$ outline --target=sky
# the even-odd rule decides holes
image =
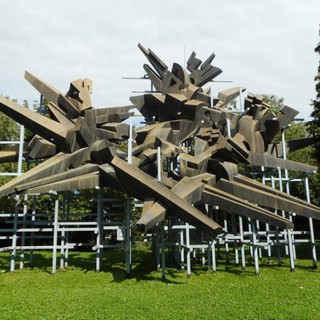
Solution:
[[[151,84],[145,80],[126,80],[122,77],[140,77],[144,75],[143,64],[148,62],[137,47],[138,43],[153,50],[171,69],[173,61],[183,65],[193,51],[197,52],[197,57],[203,61],[212,53],[216,55],[213,64],[224,71],[215,80],[232,82],[215,82],[211,84],[213,95],[217,95],[219,91],[237,86],[245,87],[247,91],[257,94],[272,94],[285,99],[285,104],[300,111],[298,117],[309,120],[312,109],[309,102],[316,97],[314,79],[319,63],[319,58],[313,50],[319,41],[320,1],[316,0],[167,0],[158,1],[150,0],[62,0],[11,0],[2,2],[0,14],[0,94],[18,99],[20,103],[27,99],[31,105],[34,100],[39,100],[39,94],[24,78],[25,69],[64,93],[67,93],[71,81],[82,78],[89,78],[93,80],[92,102],[95,107],[121,106],[130,105],[129,97],[138,94],[133,91],[149,90]]]

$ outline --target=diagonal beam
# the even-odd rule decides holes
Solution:
[[[72,154],[66,154],[60,153],[47,160],[43,162],[37,166],[26,172],[22,175],[10,181],[6,184],[0,187],[0,197],[16,193],[15,192],[15,187],[19,185],[54,175],[62,172],[70,168],[74,168],[80,166],[84,162],[89,159],[89,155],[90,150],[88,148],[84,148],[77,151]]]
[[[60,108],[53,103],[51,101],[48,105],[48,108],[49,110],[53,117],[54,118],[67,129],[69,130],[73,128],[74,126],[74,122],[72,122]]]
[[[152,200],[148,200],[144,202],[144,204],[143,209],[141,214],[141,218],[136,222],[137,226],[145,232],[151,229],[157,225],[159,223],[164,220],[166,212],[166,208],[157,201]]]
[[[230,212],[236,213],[241,216],[245,216],[272,225],[277,226],[284,229],[293,229],[293,223],[289,220],[257,206],[244,200],[219,189],[211,186],[206,185],[203,194],[203,202],[207,204],[212,205],[218,206]]]
[[[75,107],[62,93],[44,81],[36,77],[27,71],[25,71],[25,79],[42,95],[50,102],[52,102],[63,109],[67,114],[68,118],[75,118],[80,114],[80,110]]]
[[[242,184],[244,184],[249,187],[268,192],[270,194],[281,197],[281,198],[286,199],[290,201],[294,201],[296,203],[301,206],[306,206],[306,207],[311,209],[315,212],[319,212],[320,208],[313,204],[307,202],[299,198],[293,196],[289,194],[282,192],[267,185],[265,185],[247,177],[246,177],[239,174],[235,176],[234,177],[234,181],[239,182]],[[315,219],[319,219],[316,215]]]
[[[249,162],[253,165],[258,166],[262,166],[270,168],[275,168],[280,167],[278,168],[309,173],[314,173],[317,171],[317,167],[296,162],[279,158],[273,157],[275,156],[270,156],[266,154],[262,154],[256,153],[251,152],[249,155]]]
[[[171,190],[172,192],[188,202],[188,203],[193,204],[197,203],[197,202],[201,201],[203,188],[204,188],[204,184],[189,177],[185,177],[177,183],[175,185]]]
[[[59,192],[80,189],[94,188],[99,186],[99,175],[97,171],[95,172],[86,174],[75,177],[70,178],[40,186],[26,190],[23,194],[24,194],[47,193],[52,190]]]
[[[173,193],[162,184],[135,167],[115,156],[111,163],[119,179],[123,185],[124,190],[129,194],[136,193],[141,195],[141,200],[144,200],[148,198],[153,198],[159,200],[165,206],[170,209],[170,213],[198,228],[211,236],[215,237],[222,231],[222,227],[200,211],[195,208],[189,203]]]
[[[57,122],[39,114],[32,111],[25,107],[20,105],[17,103],[5,98],[0,96],[0,111],[7,115],[12,119],[26,127],[34,133],[39,135],[49,141],[53,142],[57,145],[62,146],[64,145],[67,134],[67,130],[64,126]]]
[[[320,208],[314,208],[314,206],[310,206],[307,202],[296,201],[297,198],[290,196],[287,197],[286,193],[279,191],[278,194],[270,193],[268,192],[269,188],[264,188],[262,187],[258,188],[251,186],[246,185],[236,181],[229,181],[224,179],[220,179],[215,186],[217,188],[240,198],[245,199],[253,203],[255,203],[261,206],[282,210],[289,212],[294,212],[300,215],[313,218],[319,220],[320,218]]]
[[[38,188],[42,186],[51,184],[62,181],[66,179],[74,178],[98,171],[98,165],[92,164],[87,164],[78,168],[72,169],[53,175],[40,179],[28,182],[29,183],[20,184],[15,187],[16,192],[22,192],[26,190],[34,188]]]

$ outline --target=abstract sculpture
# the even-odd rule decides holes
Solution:
[[[132,106],[93,109],[90,97],[92,82],[88,79],[73,81],[66,95],[26,71],[25,77],[48,102],[48,116],[41,115],[5,98],[0,96],[0,111],[26,127],[35,134],[25,149],[26,156],[33,159],[45,159],[40,164],[0,188],[0,197],[15,194],[47,193],[51,190],[59,191],[106,186],[120,190],[144,202],[142,213],[136,224],[145,230],[153,228],[168,215],[175,216],[203,231],[213,238],[222,232],[222,227],[207,216],[206,205],[214,205],[236,214],[258,220],[283,229],[293,229],[292,221],[274,213],[275,208],[320,220],[320,208],[239,174],[236,166],[241,163],[274,168],[279,168],[312,173],[317,168],[279,158],[280,147],[273,142],[275,135],[292,121],[299,112],[287,106],[281,109],[282,116],[277,119],[260,96],[248,94],[245,100],[244,113],[239,115],[225,108],[245,90],[239,87],[223,91],[215,99],[211,98],[210,89],[202,88],[222,72],[219,68],[212,66],[213,54],[203,63],[193,52],[187,62],[187,70],[175,62],[171,70],[150,50],[138,45],[152,66],[144,65],[144,69],[156,91],[131,98]],[[132,115],[132,108],[137,108],[146,119],[147,125],[130,133],[130,126],[123,122]],[[132,150],[132,160],[128,164],[126,155],[118,147],[118,142],[128,138],[132,134],[136,143]],[[309,139],[293,141],[284,146],[292,150],[311,144]],[[12,161],[14,155],[3,150],[0,154],[0,162]],[[157,168],[161,168],[161,182],[157,177]],[[156,155],[160,146],[161,157]]]

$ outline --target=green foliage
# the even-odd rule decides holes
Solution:
[[[301,163],[317,166],[317,162],[316,151],[320,151],[313,145],[287,154],[287,159],[290,160]],[[287,141],[301,138],[310,137],[310,123],[298,122],[292,121],[285,131],[285,140]],[[320,172],[309,176],[310,197],[313,204],[320,205]],[[295,196],[305,200],[306,198],[306,194],[303,174],[296,172],[290,172],[290,178],[299,178],[303,179],[301,182],[290,183],[290,193]],[[284,99],[275,95],[271,95],[263,94],[264,99],[270,106],[270,111],[278,116],[282,116],[280,110],[284,105]],[[251,177],[260,179],[256,174],[259,170],[259,169],[243,166],[239,166],[239,172],[243,172],[245,174],[251,174]],[[274,137],[274,142],[281,142],[281,132]],[[270,171],[270,175],[272,174],[272,170],[266,169],[266,173]],[[279,186],[275,185],[278,189]]]
[[[287,158],[290,160],[306,164],[312,165],[316,165],[316,160],[314,157],[314,146],[310,146],[290,153],[289,152]],[[301,122],[292,122],[289,127],[285,132],[285,137],[286,141],[309,137],[308,128],[306,124]]]
[[[309,180],[310,190],[310,194],[311,202],[319,207],[320,207],[320,172],[318,171],[317,173],[311,176],[310,176]],[[318,233],[320,233],[320,222],[317,222],[318,226]]]
[[[126,153],[128,152],[128,145],[126,141],[120,141],[118,144],[118,148],[122,151]]]
[[[0,113],[0,141],[15,141],[19,139],[19,127],[17,123],[7,116],[1,112]],[[4,148],[8,146],[4,145],[0,145],[0,150]]]
[[[43,97],[42,96],[42,101],[41,99],[40,103],[36,100],[33,101],[33,105],[32,107],[34,111],[39,113],[43,115],[47,115],[49,112],[48,104],[49,106],[49,104],[47,100]]]
[[[10,118],[1,112],[0,113],[0,141],[4,141],[6,142],[15,141],[19,140],[19,125],[14,121]],[[7,198],[3,198],[0,202],[0,213],[5,213],[12,212],[14,207],[11,200]],[[17,163],[0,163],[0,172],[13,173],[17,172]],[[0,178],[0,186],[6,183],[12,179],[12,177],[6,176]],[[0,144],[0,150],[13,146],[13,144]]]
[[[35,268],[18,271],[13,274],[7,272],[10,261],[10,253],[0,253],[0,286],[1,302],[0,307],[1,319],[120,319],[237,319],[300,319],[318,319],[320,312],[319,290],[320,282],[319,271],[312,269],[311,260],[296,260],[296,272],[290,273],[288,260],[281,266],[274,265],[268,266],[261,261],[260,269],[261,273],[260,277],[255,276],[253,265],[249,264],[245,272],[241,268],[218,260],[218,270],[215,274],[199,265],[193,263],[191,279],[187,278],[186,273],[178,270],[169,264],[166,269],[166,282],[161,282],[161,272],[156,272],[149,248],[141,246],[133,251],[133,267],[131,280],[125,277],[124,252],[118,251],[106,253],[104,268],[102,272],[95,272],[95,253],[81,252],[70,252],[69,269],[65,271],[58,271],[55,276],[51,276],[51,254],[47,252],[34,252]]]
[[[316,83],[315,86],[316,94],[316,98],[312,101],[311,105],[313,108],[311,115],[313,118],[309,123],[309,131],[316,140],[315,146],[313,150],[314,154],[313,158],[317,161],[318,165],[320,165],[320,61],[317,69],[317,73],[314,79]],[[316,205],[320,206],[320,196],[319,198],[320,190],[320,172],[310,177],[310,189],[311,197]],[[318,56],[320,55],[320,42],[316,45],[315,51]],[[320,36],[320,29],[319,34]]]
[[[280,116],[282,115],[280,111],[280,110],[284,105],[284,99],[283,97],[279,97],[273,94],[263,94],[263,101],[268,104],[269,104],[270,107],[269,112],[272,112],[276,115],[274,116]]]
[[[315,150],[318,162],[320,165],[320,60],[319,62],[318,70],[317,74],[314,79],[316,83],[315,87],[316,93],[316,98],[312,101],[311,105],[313,106],[313,110],[311,114],[313,118],[309,123],[309,128],[310,132],[315,138],[317,142],[316,148]],[[315,49],[316,54],[320,55],[320,42],[319,42]],[[320,31],[319,34],[320,36]]]
[[[19,141],[20,137],[20,128],[19,124],[1,112],[0,113],[0,141],[8,142],[8,144],[0,144],[0,150],[2,150],[13,146],[17,147],[17,145],[11,144],[10,145],[10,141]],[[6,213],[14,211],[14,204],[12,199],[6,198],[2,198],[0,202],[0,213]],[[11,163],[0,163],[0,173],[16,173],[18,168],[17,163],[9,162]],[[12,179],[12,176],[4,176],[0,178],[0,186],[1,186],[8,182]],[[28,107],[28,103],[25,99],[22,105]],[[26,168],[26,164],[24,164],[23,169],[25,172]],[[12,99],[13,101],[17,101],[16,99]]]
[[[293,161],[314,166],[317,166],[317,159],[315,155],[316,154],[315,149],[317,148],[313,145],[301,149],[287,154],[287,159]],[[300,122],[296,123],[292,122],[289,127],[285,132],[286,141],[302,138],[309,137],[310,135],[308,128],[308,124]],[[306,193],[304,179],[304,175],[298,172],[290,172],[290,178],[300,178],[303,180],[300,182],[290,182],[290,194],[300,198],[306,200]],[[319,173],[309,175],[309,181],[310,197],[313,204],[320,205],[320,199],[318,195],[320,194],[320,186],[319,181],[320,177]],[[316,232],[319,233],[320,230]]]

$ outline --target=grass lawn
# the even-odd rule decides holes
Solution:
[[[254,268],[250,264],[244,272],[241,268],[218,260],[218,270],[215,274],[199,265],[194,264],[191,279],[187,278],[185,273],[170,265],[166,271],[166,282],[161,282],[161,272],[154,271],[154,266],[149,249],[141,247],[133,252],[133,266],[132,277],[128,280],[125,275],[124,252],[110,252],[106,254],[102,272],[95,272],[95,254],[88,252],[71,252],[68,271],[58,270],[56,275],[51,275],[51,252],[35,252],[35,267],[9,273],[9,253],[0,253],[0,319],[150,319],[298,319],[320,319],[320,270],[313,270],[311,260],[296,260],[296,272],[290,273],[288,260],[284,260],[282,266],[268,266],[261,262],[259,278],[254,275]]]

